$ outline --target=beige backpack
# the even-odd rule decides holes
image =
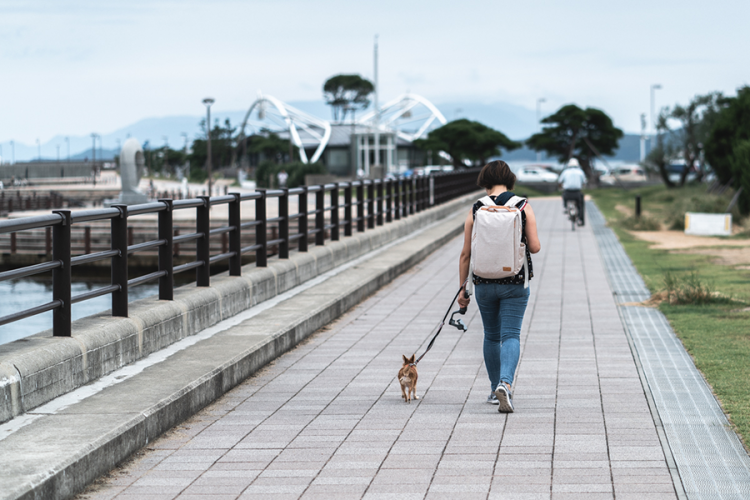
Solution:
[[[498,279],[516,276],[524,267],[524,288],[528,287],[528,263],[526,257],[526,246],[522,241],[523,234],[522,211],[526,204],[526,199],[516,196],[511,197],[504,205],[496,205],[491,198],[488,196],[478,200],[484,205],[477,210],[473,226],[471,244],[471,266],[469,279],[471,283],[471,273],[486,279]]]

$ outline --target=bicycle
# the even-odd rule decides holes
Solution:
[[[575,200],[567,200],[566,205],[566,211],[571,224],[572,231],[575,231],[578,217],[578,211],[577,204]]]

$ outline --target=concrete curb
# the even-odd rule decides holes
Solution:
[[[465,210],[454,210],[453,216],[398,244],[329,278],[245,321],[177,353],[120,384],[114,385],[63,410],[45,415],[0,442],[0,499],[47,499],[68,498],[159,435],[193,414],[238,384],[270,361],[287,351],[309,335],[332,321],[421,260],[462,231]],[[208,289],[192,293],[208,294]]]
[[[212,277],[211,288],[198,288],[193,284],[175,289],[175,301],[159,301],[152,297],[130,303],[130,318],[115,318],[107,311],[73,322],[73,336],[69,338],[53,338],[50,330],[0,346],[0,424],[28,411],[176,342],[293,288],[319,275],[408,234],[430,223],[448,216],[478,196],[472,194],[363,233],[292,255],[288,260],[273,259],[267,268],[256,268],[253,264],[243,267],[243,277],[229,277],[226,273]]]

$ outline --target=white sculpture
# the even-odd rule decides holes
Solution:
[[[130,138],[125,141],[120,153],[120,164],[121,192],[119,197],[117,203],[129,205],[139,204],[148,202],[148,197],[138,189],[138,186],[144,170],[145,162],[142,149],[137,139]]]

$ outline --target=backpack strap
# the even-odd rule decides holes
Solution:
[[[495,205],[495,203],[490,196],[486,196],[478,200],[481,203],[485,206],[491,206]]]
[[[519,208],[522,212],[527,204],[527,200],[528,199],[513,195],[505,204],[505,206],[510,207],[514,207]]]

